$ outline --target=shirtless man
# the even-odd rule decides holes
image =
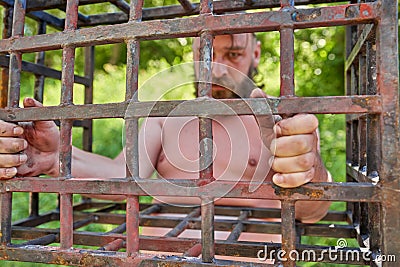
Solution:
[[[262,145],[259,128],[253,116],[233,116],[217,118],[213,123],[213,136],[215,144],[213,168],[216,179],[227,179],[240,176],[245,180],[250,180],[254,177],[273,181],[277,185],[283,187],[296,187],[309,182],[325,182],[331,179],[320,158],[318,136],[317,132],[318,122],[314,115],[301,114],[280,121],[275,125],[276,137],[272,142],[274,157],[272,163],[270,149]],[[150,118],[145,121],[139,134],[140,176],[144,178],[150,177],[155,170],[163,178],[187,178],[196,179],[198,175],[198,118],[171,118]],[[58,175],[59,134],[54,122],[39,122],[16,125],[0,121],[0,178],[9,179],[15,175],[32,176],[41,174]],[[221,63],[212,67],[213,79],[232,87],[234,94],[222,86],[212,85],[214,98],[232,98],[236,94],[242,97],[267,97],[260,89],[253,89],[243,85],[244,77],[239,72],[250,75],[259,64],[260,54],[260,44],[251,33],[216,36],[213,45],[213,62]],[[73,148],[72,173],[73,177],[100,177],[105,178],[125,176],[125,163],[123,153],[112,159]],[[327,213],[329,202],[296,202],[296,218],[304,222],[314,222],[319,220]],[[240,199],[222,199],[215,204],[266,207],[279,207],[279,201]],[[24,100],[24,107],[34,107],[42,105],[29,97]],[[199,40],[195,39],[193,47],[195,61],[199,59]],[[181,204],[182,199],[170,197],[158,200]],[[101,196],[96,197],[122,201],[124,196]],[[273,170],[269,171],[270,162]]]

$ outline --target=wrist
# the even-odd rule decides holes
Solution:
[[[53,153],[50,160],[51,164],[50,163],[49,169],[46,174],[52,177],[56,177],[59,176],[59,168],[60,170],[59,161],[59,153]]]

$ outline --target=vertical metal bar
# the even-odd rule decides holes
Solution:
[[[39,215],[39,193],[35,192],[30,192],[29,195],[30,202],[29,209],[29,216],[31,217],[35,217]]]
[[[382,232],[382,251],[383,255],[395,255],[399,258],[400,246],[400,240],[395,233],[400,225],[400,218],[399,207],[393,203],[398,203],[398,193],[397,193],[400,188],[400,161],[398,160],[399,150],[399,141],[400,137],[399,130],[399,94],[398,89],[399,83],[398,79],[399,75],[398,50],[398,24],[397,1],[385,0],[380,1],[380,14],[378,18],[376,38],[377,56],[377,71],[378,75],[377,80],[378,92],[382,97],[382,106],[383,110],[380,121],[381,129],[381,149],[385,151],[382,154],[382,163],[380,169],[379,176],[381,180],[381,187],[388,189],[382,191],[383,197],[381,218]],[[384,262],[382,266],[388,266],[393,263]]]
[[[126,246],[127,256],[133,256],[137,254],[139,250],[139,200],[138,196],[127,195],[126,217],[127,234],[126,241]],[[140,54],[140,41],[132,39],[127,41],[127,61],[126,94],[126,99],[135,102],[139,101],[137,93],[138,87],[138,77]],[[127,165],[126,174],[129,180],[137,179],[139,176],[138,131],[138,118],[126,120],[126,163]],[[129,22],[141,21],[142,15],[143,0],[135,0],[130,2],[130,11]]]
[[[360,171],[366,174],[367,170],[366,162],[367,140],[367,119],[366,115],[359,117],[358,133],[359,143],[359,159],[358,159]],[[359,84],[358,86],[360,95],[367,95],[367,76],[366,55],[364,50],[358,55],[359,71],[358,69],[359,79]],[[368,213],[368,203],[360,203],[360,235],[361,239],[359,241],[360,245],[364,245],[363,241],[366,237],[368,233],[368,226],[369,222]],[[359,30],[359,34],[363,31]]]
[[[35,75],[34,96],[35,99],[43,103],[44,89],[45,76],[43,75]],[[39,215],[39,193],[35,192],[30,192],[29,194],[30,204],[30,208],[29,212],[31,217],[34,217]],[[36,53],[35,63],[37,64],[44,65],[45,61],[45,53],[46,52],[42,51]],[[38,22],[38,34],[44,34],[46,33],[46,29],[47,23],[43,21]]]
[[[137,196],[127,195],[126,212],[126,232],[127,238],[126,249],[128,257],[134,256],[138,253],[139,249],[139,200]]]
[[[199,165],[200,169],[199,176],[199,186],[208,183],[213,180],[213,168],[212,159],[213,155],[212,138],[212,120],[200,116],[199,121],[199,150],[200,161]],[[208,32],[202,32],[200,35],[200,53],[198,93],[199,97],[207,96],[212,97],[212,63],[213,35]],[[213,261],[215,255],[214,232],[214,204],[212,199],[206,197],[202,199],[201,208],[201,233],[202,255],[202,261],[209,263]],[[213,1],[207,0],[202,0],[200,3],[200,15],[212,14],[213,10]]]
[[[60,194],[60,248],[63,249],[70,249],[73,245],[73,207],[72,194]]]
[[[283,200],[281,203],[281,220],[282,242],[282,250],[285,251],[283,266],[288,267],[294,267],[296,263],[294,260],[289,257],[292,251],[295,251],[296,247],[296,238],[295,215],[295,202],[288,200]]]
[[[280,75],[281,79],[280,88],[280,96],[292,96],[295,94],[294,89],[294,35],[293,28],[287,27],[285,26],[280,29]]]
[[[200,0],[200,14],[211,14],[213,11],[213,1],[211,0]]]
[[[379,115],[373,114],[368,114],[367,119],[367,176],[376,182],[378,182],[379,176],[378,170],[381,163],[381,153],[380,140],[381,140],[379,128]],[[380,218],[381,209],[379,203],[368,203],[369,223],[369,243],[370,251],[375,255],[379,254],[381,238],[380,228],[381,216]],[[376,80],[377,76],[376,55],[375,42],[372,40],[366,42],[367,75],[367,93],[374,96],[377,92],[377,85]]]
[[[45,76],[43,75],[35,75],[34,96],[34,98],[40,102],[43,102],[44,86]],[[42,51],[36,53],[35,63],[37,64],[44,65],[45,61],[45,53],[46,52]],[[46,32],[46,27],[47,23],[43,21],[40,21],[38,27],[38,34],[45,34]]]
[[[93,103],[93,90],[94,68],[94,53],[95,49],[94,46],[84,47],[85,59],[85,67],[84,71],[85,77],[90,80],[90,84],[85,87],[84,103],[89,104]],[[93,121],[89,119],[84,121],[83,136],[83,150],[92,152],[93,123]]]
[[[61,100],[61,105],[71,105],[73,102],[74,68],[75,58],[75,47],[68,45],[63,48],[63,52]],[[70,249],[73,245],[73,215],[72,194],[60,194],[60,245],[61,249]],[[60,177],[67,179],[71,177],[72,145],[71,141],[73,121],[71,120],[61,120],[60,127]],[[64,31],[72,31],[77,28],[78,10],[79,0],[67,0],[65,27]]]
[[[294,83],[294,31],[292,27],[285,25],[280,28],[280,92],[280,96],[292,96],[295,94]],[[294,9],[294,0],[281,0],[281,10],[286,10],[288,11]]]
[[[8,86],[9,90],[8,95],[8,107],[19,107],[20,89],[20,83],[22,63],[22,54],[17,51],[13,51],[10,53],[9,74],[9,82]],[[22,0],[18,0],[14,2],[14,10],[12,32],[12,36],[15,37],[23,36],[24,32],[25,15],[26,1]]]
[[[213,261],[215,254],[214,219],[215,212],[213,199],[207,198],[203,198],[201,205],[201,233],[202,255],[202,261],[207,263],[211,263]]]
[[[11,228],[12,206],[12,193],[10,192],[5,192],[7,193],[2,193],[0,196],[0,245],[4,247],[4,246],[11,243]]]
[[[200,175],[199,173],[200,183],[203,184],[209,182],[213,180],[213,167],[212,163],[213,159],[212,132],[212,120],[208,118],[200,117],[199,120],[199,135],[200,149],[199,153],[200,159]],[[212,76],[211,78],[212,68],[211,64],[212,58],[212,54],[213,38],[212,34],[207,32],[203,32],[200,37],[200,59],[198,91],[198,96],[200,97],[207,96],[212,97]]]
[[[8,95],[8,99],[7,103],[8,107],[19,107],[20,89],[20,79],[22,63],[22,56],[20,52],[13,51],[10,55],[9,75],[8,88],[9,88]],[[1,244],[5,246],[11,242],[11,236],[12,196],[12,192],[6,192],[0,194],[0,229],[1,237],[0,235]],[[14,9],[12,29],[12,36],[14,37],[23,36],[24,32],[25,14],[26,2],[24,1],[18,0],[14,2]]]
[[[293,8],[294,4],[294,0],[280,0],[281,6],[281,8],[292,6]]]
[[[3,108],[7,106],[8,93],[9,71],[7,68],[0,68],[1,70],[0,93],[0,107]],[[11,37],[13,14],[13,8],[9,7],[8,7],[4,9],[3,26],[2,38],[5,39]]]
[[[354,167],[353,144],[355,141],[353,132],[355,131],[353,122],[350,119],[350,115],[346,115],[346,163]],[[345,41],[346,45],[346,60],[350,54],[352,50],[353,44],[353,37],[352,39],[353,27],[349,25],[346,29],[346,37]],[[351,68],[347,69],[344,75],[345,79],[346,95],[353,95],[352,82],[352,75]],[[349,217],[349,221],[354,221],[354,214],[355,204],[352,202],[346,202],[346,211]],[[352,182],[355,180],[348,174],[346,174],[346,182]]]

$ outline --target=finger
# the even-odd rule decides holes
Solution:
[[[10,167],[12,168],[0,168],[0,180],[3,180],[13,178],[17,173],[17,169],[14,167]]]
[[[254,88],[256,89],[253,89],[250,95],[250,98],[267,98],[267,97],[266,93],[259,88]]]
[[[28,144],[26,140],[19,138],[12,138],[6,137],[8,138],[0,137],[0,153],[9,153],[11,154],[20,152],[27,148]]]
[[[281,187],[288,188],[292,188],[300,186],[309,182],[313,179],[314,175],[314,168],[311,169],[305,172],[300,172],[285,174],[278,173],[274,174],[273,178],[272,179],[275,184]]]
[[[272,168],[275,172],[280,173],[287,173],[304,172],[309,170],[314,166],[315,158],[315,154],[311,152],[297,156],[280,158],[281,157],[275,157],[272,166]]]
[[[25,98],[23,101],[24,107],[26,108],[39,107],[43,107],[43,104],[36,100],[32,98]],[[36,121],[34,122],[33,123],[35,128],[49,128],[54,127],[54,122],[52,121]]]
[[[314,115],[310,114],[298,114],[293,117],[287,118],[280,121],[276,124],[275,129],[276,132],[278,136],[284,136],[301,134],[305,134],[312,133],[317,129],[318,125],[318,120]]]
[[[278,157],[291,157],[296,156],[307,153],[313,150],[315,146],[315,134],[306,134],[302,135],[283,136],[272,140],[270,149],[273,154]]]
[[[23,154],[0,154],[0,168],[8,168],[22,165],[23,164],[27,161],[27,155]]]
[[[16,137],[23,134],[24,131],[23,128],[13,123],[10,123],[0,120],[0,136],[7,137]]]

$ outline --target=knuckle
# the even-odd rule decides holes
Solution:
[[[294,138],[293,143],[294,146],[297,147],[297,148],[300,153],[305,152],[308,150],[308,143],[307,138]]]
[[[298,160],[298,164],[302,169],[307,170],[311,169],[314,164],[314,154],[312,153],[307,153],[298,157],[297,162]]]

